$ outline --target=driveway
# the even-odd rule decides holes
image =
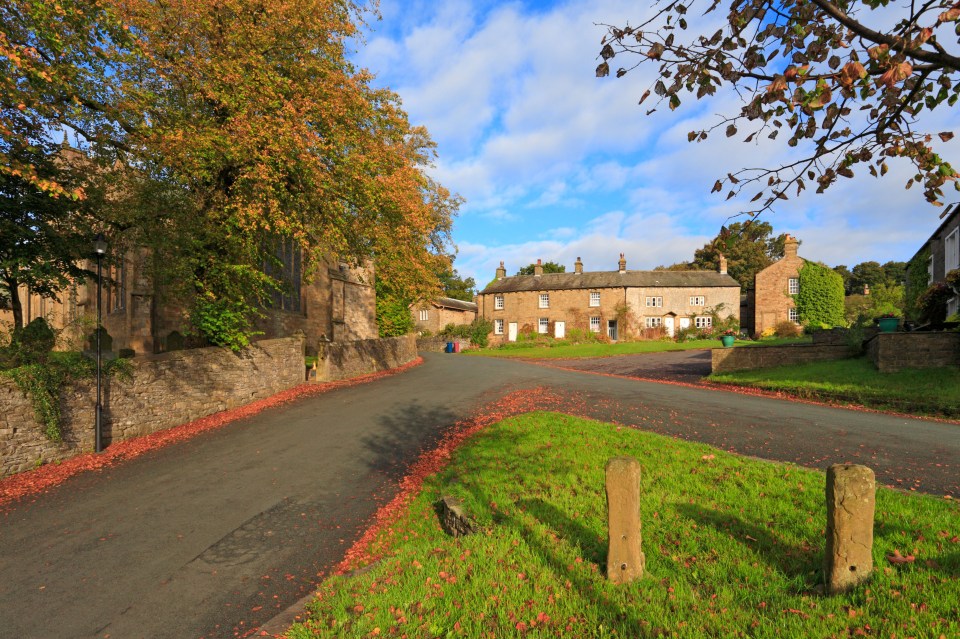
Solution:
[[[0,515],[0,636],[47,639],[52,637],[175,638],[243,636],[312,590],[319,576],[337,563],[380,505],[392,497],[409,463],[457,421],[481,413],[484,406],[512,392],[544,386],[563,398],[570,412],[714,445],[726,450],[819,468],[846,460],[872,465],[881,483],[960,498],[960,425],[868,413],[690,387],[601,376],[490,358],[426,353],[424,364],[401,374],[307,398],[237,422],[96,473],[82,474],[46,493],[12,505]]]
[[[533,360],[540,364],[562,368],[645,379],[680,381],[694,383],[711,373],[711,350],[689,350],[682,351],[633,354],[599,358],[561,359],[549,359]]]

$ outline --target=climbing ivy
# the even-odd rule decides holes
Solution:
[[[928,267],[930,256],[929,248],[925,248],[906,265],[906,277],[907,281],[904,296],[904,311],[907,318],[914,320],[919,319],[920,311],[918,304],[918,298],[927,288],[927,283],[929,278]]]
[[[824,265],[808,261],[805,261],[799,272],[799,292],[794,298],[800,322],[806,326],[823,327],[845,326],[844,308],[844,286],[842,276]]]

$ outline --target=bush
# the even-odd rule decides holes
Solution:
[[[14,331],[12,341],[9,348],[13,353],[14,365],[35,364],[42,364],[46,362],[56,343],[56,335],[45,319],[38,317],[33,320],[26,326],[19,330]]]
[[[800,326],[793,322],[788,320],[784,320],[777,323],[774,327],[774,335],[781,338],[797,337],[801,335],[801,330]]]

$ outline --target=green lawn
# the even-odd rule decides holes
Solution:
[[[776,637],[960,637],[960,505],[944,499],[882,489],[878,490],[874,553],[876,570],[871,582],[844,596],[821,595],[825,516],[822,472],[738,457],[706,446],[553,413],[532,413],[491,425],[454,453],[446,469],[428,479],[405,513],[378,539],[371,551],[381,558],[356,575],[329,578],[320,585],[310,619],[287,632],[289,638],[342,637]],[[606,526],[603,465],[612,456],[633,455],[642,463],[641,506],[647,576],[631,584],[616,587],[605,580]],[[434,505],[447,491],[461,498],[482,527],[482,533],[458,539],[446,536],[438,526]],[[884,558],[894,551],[917,558],[913,563],[891,564]]]
[[[472,355],[495,357],[546,359],[565,359],[602,357],[640,353],[709,349],[722,347],[718,338],[717,339],[695,340],[679,343],[671,340],[647,340],[611,343],[590,343],[572,344],[561,342],[546,345],[533,342],[518,342],[498,347],[483,349],[473,349],[465,352]],[[758,342],[737,340],[735,346],[776,345],[788,343],[808,343],[811,338],[793,338],[791,339],[765,340]]]
[[[953,416],[960,416],[960,368],[912,369],[894,373],[879,373],[867,358],[857,358],[766,369],[710,375],[707,379],[719,383],[752,386],[772,390],[785,391],[800,397],[856,403],[875,408],[901,410],[914,413]]]

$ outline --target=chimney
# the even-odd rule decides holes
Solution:
[[[505,262],[501,261],[499,266],[496,270],[496,276],[497,280],[502,279],[506,276],[506,270],[503,263]]]
[[[719,274],[727,274],[727,260],[723,254],[719,254]]]
[[[582,274],[583,272],[583,264],[580,257],[578,256],[576,261],[575,264],[575,274]]]
[[[796,257],[799,243],[793,236],[787,235],[785,241],[785,257]]]
[[[534,267],[534,276],[538,277],[543,275],[543,268],[541,259],[538,259],[536,264]]]
[[[619,265],[619,272],[621,273],[625,273],[626,271],[626,261],[623,253],[620,254]]]
[[[863,289],[863,295],[867,296],[870,295],[870,289],[869,284],[864,284]]]

